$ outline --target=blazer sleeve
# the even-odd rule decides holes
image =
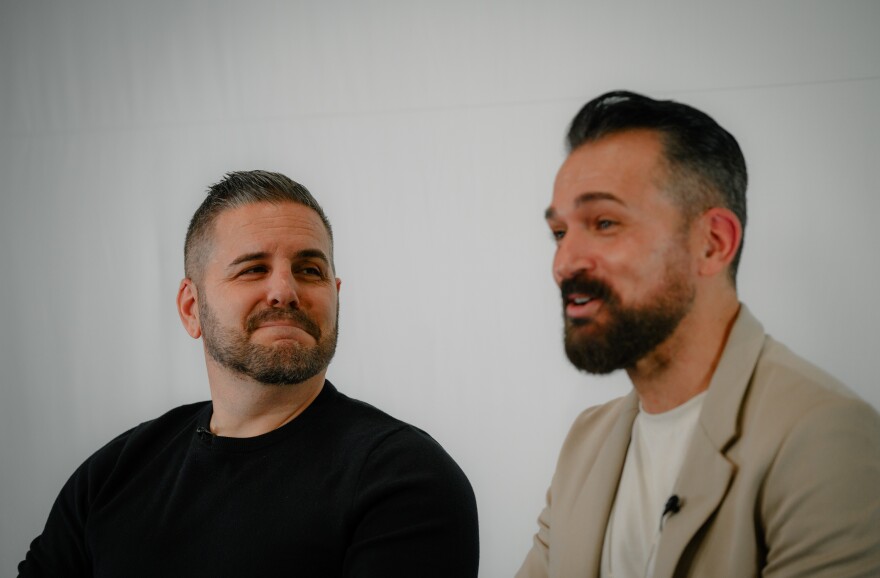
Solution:
[[[547,578],[549,574],[549,555],[552,490],[552,486],[547,492],[546,504],[538,518],[538,524],[539,528],[533,539],[533,545],[527,555],[523,564],[514,578]]]
[[[874,409],[858,399],[840,398],[834,402],[815,407],[795,424],[780,447],[766,478],[759,506],[764,523],[767,557],[763,575],[768,578],[803,576],[835,578],[880,576],[880,417]]]

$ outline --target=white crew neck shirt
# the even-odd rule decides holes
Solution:
[[[624,465],[605,535],[602,554],[600,577],[605,578],[646,578],[651,576],[656,545],[660,537],[660,522],[666,502],[671,496],[693,434],[698,422],[706,392],[702,392],[676,408],[659,414],[648,414],[641,408],[635,419]]]

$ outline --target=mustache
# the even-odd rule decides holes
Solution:
[[[317,323],[310,318],[302,311],[298,309],[284,308],[269,308],[258,312],[249,317],[246,322],[246,329],[249,334],[254,332],[264,323],[272,321],[291,321],[298,327],[304,330],[317,340],[319,340],[321,335],[321,330]]]
[[[603,281],[594,277],[589,276],[585,273],[581,272],[576,275],[566,279],[560,283],[560,287],[563,303],[567,302],[572,294],[585,294],[605,301],[610,302],[615,300],[615,295],[611,287]]]

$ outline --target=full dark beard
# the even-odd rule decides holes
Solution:
[[[302,383],[327,368],[335,352],[338,333],[338,316],[331,332],[323,335],[318,325],[299,309],[272,309],[260,311],[247,319],[246,332],[237,332],[220,324],[207,302],[203,300],[199,306],[202,333],[207,353],[219,364],[237,373],[267,385],[286,385]],[[272,346],[259,345],[249,341],[249,337],[263,321],[289,319],[315,338],[316,345],[309,347],[297,342],[278,343]]]
[[[694,287],[681,275],[669,270],[660,297],[645,306],[627,308],[621,305],[619,299],[610,287],[602,281],[582,275],[565,281],[562,285],[563,303],[571,292],[592,295],[603,299],[603,306],[610,320],[603,331],[600,327],[586,328],[596,321],[573,319],[564,316],[565,325],[564,332],[565,351],[572,364],[580,370],[593,374],[607,374],[619,369],[629,369],[669,338],[690,310],[694,297]],[[594,329],[590,333],[584,329]]]

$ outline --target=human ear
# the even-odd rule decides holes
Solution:
[[[735,214],[727,208],[715,207],[705,212],[700,218],[702,234],[701,236],[702,250],[699,269],[700,274],[707,277],[716,275],[727,270],[735,257],[742,241],[743,232],[741,223]]]
[[[197,289],[193,281],[188,278],[186,278],[181,281],[177,297],[177,307],[180,318],[183,325],[188,334],[195,339],[200,337],[202,333],[198,316],[198,296]]]

